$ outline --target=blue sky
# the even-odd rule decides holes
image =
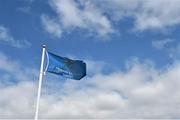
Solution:
[[[149,98],[157,97],[158,100],[165,98],[172,93],[176,94],[180,87],[167,87],[169,83],[173,85],[179,83],[180,76],[176,74],[180,69],[179,65],[180,45],[179,41],[180,23],[180,13],[179,0],[157,0],[157,2],[149,0],[146,2],[142,0],[97,0],[31,0],[0,0],[0,57],[1,55],[0,68],[1,80],[0,89],[4,89],[4,95],[11,87],[17,89],[16,93],[24,95],[20,90],[27,90],[33,94],[28,95],[34,100],[35,96],[36,82],[37,75],[40,65],[41,53],[42,49],[41,45],[46,43],[48,50],[59,55],[84,60],[88,63],[88,75],[83,82],[78,84],[71,81],[65,81],[64,90],[53,93],[62,86],[59,77],[51,75],[46,77],[44,84],[50,87],[44,90],[44,99],[45,103],[42,105],[42,109],[49,109],[51,98],[53,98],[54,106],[58,105],[63,106],[68,104],[62,100],[58,100],[58,96],[64,95],[71,96],[81,95],[81,89],[85,90],[90,95],[94,96],[94,91],[108,91],[101,99],[101,95],[105,92],[100,92],[95,103],[99,103],[102,99],[107,97],[113,98],[103,103],[111,105],[101,107],[90,112],[84,113],[78,109],[78,113],[68,112],[64,112],[55,108],[49,111],[43,110],[41,115],[46,114],[51,115],[54,114],[60,114],[62,118],[69,114],[71,115],[82,114],[86,117],[91,116],[97,111],[101,113],[102,108],[110,110],[104,117],[122,117],[117,114],[118,110],[123,106],[126,108],[125,112],[132,112],[133,116],[136,112],[129,110],[127,106],[132,107],[138,105],[142,106],[142,109],[149,109],[148,114],[155,109],[145,105],[148,97],[141,97],[145,94],[152,96]],[[177,101],[180,97],[173,97],[174,104],[169,99],[167,100],[173,114],[178,117],[178,111],[173,105],[177,105]],[[6,105],[7,111],[1,113],[6,117],[8,113],[20,115],[22,109],[17,107],[18,112],[14,111],[11,105]],[[111,103],[117,100],[119,108],[113,112]],[[173,115],[169,114],[166,110],[159,114],[161,118],[167,115],[170,119]],[[83,105],[83,109],[92,107],[92,100],[87,106]],[[82,104],[88,97],[82,93]],[[65,100],[69,100],[70,104],[73,97],[69,97],[63,96]],[[24,112],[28,116],[33,116],[33,110],[30,112]],[[10,98],[0,98],[1,101],[11,101]],[[157,111],[162,110],[162,105],[158,103]],[[110,83],[108,85],[99,85],[101,81]],[[78,102],[74,102],[74,109],[79,106]],[[123,97],[138,94],[137,97]],[[151,104],[155,105],[157,101],[151,100]],[[118,82],[125,79],[128,82],[122,83]],[[159,95],[152,90],[157,88]],[[27,111],[32,107],[23,108]],[[54,91],[50,95],[48,94],[50,90]],[[153,82],[144,82],[149,80]],[[24,88],[27,85],[29,89]],[[129,83],[133,82],[134,86]],[[16,70],[15,74],[12,70]],[[120,84],[116,86],[116,82]],[[137,90],[137,93],[132,92]],[[143,94],[142,90],[146,91]],[[118,91],[117,94],[113,92]],[[23,75],[21,72],[25,72]],[[47,102],[45,98],[47,96]],[[138,111],[142,111],[140,108]],[[76,88],[81,88],[80,90]]]
[[[82,59],[88,57],[97,60],[104,61],[109,63],[113,66],[118,66],[123,67],[124,62],[132,57],[137,57],[141,59],[152,59],[157,65],[161,66],[165,65],[171,61],[166,53],[164,55],[164,51],[160,51],[153,48],[151,42],[157,40],[162,40],[168,38],[172,39],[176,39],[180,36],[177,34],[179,30],[177,26],[172,26],[172,28],[168,28],[167,27],[168,31],[164,33],[163,30],[153,30],[133,31],[134,23],[131,17],[123,18],[119,21],[114,21],[110,19],[109,20],[116,31],[116,32],[106,36],[98,36],[98,33],[91,33],[94,31],[88,31],[88,28],[84,30],[80,28],[76,28],[65,30],[61,37],[52,36],[46,32],[43,28],[41,20],[41,15],[48,15],[53,17],[51,18],[57,18],[56,14],[49,5],[48,1],[43,1],[39,0],[30,2],[21,0],[17,0],[13,1],[2,1],[1,8],[1,25],[9,29],[10,34],[16,39],[21,41],[26,40],[31,43],[31,46],[20,50],[20,49],[13,48],[9,49],[8,43],[2,42],[1,50],[5,52],[13,57],[17,57],[18,54],[20,54],[22,61],[26,61],[26,65],[27,64],[33,65],[35,61],[37,65],[38,63],[42,44],[46,44],[50,50],[55,52],[58,54],[66,55],[69,54],[75,56]],[[27,53],[28,51],[28,57],[26,53]]]

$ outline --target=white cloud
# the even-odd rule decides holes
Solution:
[[[24,4],[20,5],[21,6],[16,9],[18,12],[21,12],[25,14],[29,14],[30,13],[32,9],[32,4],[36,1],[34,0],[18,0],[22,3]]]
[[[115,32],[114,31],[111,24],[109,20],[102,12],[93,2],[89,1],[82,1],[78,3],[73,0],[53,0],[49,2],[52,8],[57,14],[57,18],[59,19],[59,23],[57,24],[57,22],[53,21],[51,21],[51,24],[55,24],[61,26],[62,26],[64,32],[65,31],[72,30],[72,29],[77,28],[88,30],[88,32],[90,32],[98,34],[100,36],[104,37],[108,34],[111,33]],[[47,29],[46,29],[48,32],[56,35],[56,31],[50,31]],[[45,23],[45,26],[50,26],[49,23]],[[58,29],[54,27],[56,26],[52,26],[51,29]]]
[[[157,49],[162,50],[163,49],[169,44],[175,41],[172,39],[167,38],[167,39],[160,40],[152,41],[152,46],[156,48]]]
[[[11,118],[11,119],[26,118],[33,118],[34,110],[35,106],[34,102],[35,104],[36,85],[34,83],[25,81],[27,82],[21,82],[15,85],[15,84],[4,88],[0,88],[1,92],[0,103],[1,108],[0,109],[0,119]]]
[[[14,38],[9,32],[8,28],[4,27],[5,26],[0,25],[0,42],[5,42],[9,44],[14,47],[18,48],[22,48],[31,46],[31,43],[28,41],[25,40],[21,41],[23,40],[19,41],[14,39]]]
[[[37,71],[33,69],[28,69],[24,66],[21,66],[20,62],[16,61],[12,61],[11,58],[8,57],[4,54],[0,52],[0,71],[4,73],[5,74],[0,77],[1,79],[1,83],[5,84],[11,81],[25,81],[33,78],[37,75],[36,74]]]
[[[58,25],[61,26],[60,31],[64,32],[67,31],[69,32],[73,29],[79,28],[83,30],[88,30],[89,33],[94,33],[93,35],[107,36],[111,33],[117,33],[117,29],[122,29],[117,27],[115,23],[120,23],[123,19],[128,21],[132,20],[133,24],[130,29],[137,31],[156,30],[161,31],[165,31],[170,28],[180,24],[180,5],[179,7],[180,1],[178,0],[158,0],[154,1],[150,0],[143,1],[145,0],[98,0],[100,1],[94,0],[50,0],[50,5],[55,12],[57,16],[55,18],[59,19]],[[46,30],[50,33],[54,34],[57,38],[56,32],[58,30],[54,31],[55,32]],[[56,24],[58,23],[52,20],[51,23]],[[55,28],[52,27],[53,30],[58,28],[54,26]]]
[[[180,102],[179,104],[180,96],[179,92],[180,90],[179,82],[180,76],[180,66],[179,62],[170,65],[163,69],[158,69],[154,68],[152,64],[146,63],[133,62],[128,63],[128,67],[126,71],[117,71],[107,75],[99,73],[91,77],[87,77],[80,81],[67,80],[64,85],[53,91],[53,93],[49,93],[53,87],[43,86],[43,94],[41,98],[40,111],[40,117],[47,118],[168,118],[170,119],[175,118],[179,118],[180,110]],[[0,102],[0,110],[1,118],[33,118],[35,108],[34,108],[36,97],[37,83],[28,80],[31,79],[32,75],[25,74],[27,80],[23,81],[21,80],[15,84],[7,86],[1,86],[0,89],[1,93]],[[3,66],[5,61],[8,61],[9,67],[13,66],[16,62],[9,59],[5,55],[1,55],[1,58],[4,57],[4,60],[0,62],[0,66]],[[52,81],[50,76],[48,79],[44,79],[46,83],[51,82],[51,84],[57,85],[57,81],[52,79]],[[3,71],[8,71],[5,67],[1,67],[0,70]],[[17,67],[12,67],[11,69],[18,71]],[[14,79],[16,79],[16,73]],[[22,65],[18,65],[19,67]]]
[[[108,11],[106,10],[111,10],[110,13],[110,14],[114,15],[111,17],[119,21],[120,20],[124,18],[130,17],[134,18],[134,26],[136,30],[144,31],[145,30],[152,30],[150,29],[157,30],[155,29],[161,30],[168,29],[166,28],[171,27],[180,24],[180,15],[179,10],[180,12],[180,5],[179,7],[180,1],[178,0],[158,0],[154,1],[150,0],[143,1],[145,0],[110,0],[112,1],[107,0],[104,2],[101,1],[101,2],[103,10]]]
[[[167,55],[174,60],[178,60],[180,59],[179,54],[180,56],[180,42],[176,42],[178,41],[175,39],[168,38],[160,40],[152,41],[152,46],[157,49],[168,53]]]
[[[29,6],[25,6],[27,7],[21,7],[17,8],[17,11],[24,13],[27,13],[25,14],[30,13],[31,9],[31,7]]]
[[[155,28],[162,29],[180,24],[180,15],[179,10],[180,12],[180,6],[177,4],[180,4],[180,1],[178,0],[161,0],[155,1],[147,0],[149,1],[144,1],[142,2],[143,6],[141,10],[143,10],[136,14],[136,18],[137,16],[136,23],[136,27],[141,30]]]
[[[167,49],[168,52],[170,57],[174,59],[175,59],[179,60],[180,58],[180,43],[176,43],[178,44],[174,46],[169,48],[170,49]]]
[[[87,71],[89,75],[93,75],[102,73],[103,71],[103,69],[108,69],[104,67],[107,66],[107,63],[103,62],[104,61],[100,61],[90,60],[89,59],[85,61],[87,64]]]
[[[59,23],[58,24],[57,20],[53,19],[51,19],[47,16],[46,15],[42,15],[41,17],[42,23],[44,27],[44,28],[47,32],[52,34],[54,36],[58,38],[60,38],[62,33],[61,27]]]

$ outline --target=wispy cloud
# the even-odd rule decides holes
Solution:
[[[180,59],[179,54],[180,56],[180,42],[176,42],[178,41],[175,39],[168,38],[160,40],[152,41],[152,46],[158,50],[162,51],[167,52],[167,53],[169,56],[171,58],[175,60],[179,60]]]
[[[22,65],[21,64],[20,62],[12,60],[13,59],[0,52],[0,71],[2,71],[6,74],[3,74],[6,76],[7,75],[10,77],[3,77],[5,78],[9,78],[5,80],[8,80],[3,82],[12,81],[21,81],[21,80],[25,81],[29,79],[29,78],[33,78],[35,75],[35,73],[36,71],[32,69],[31,70],[29,69],[25,69],[27,68]],[[31,76],[28,76],[29,75]]]
[[[23,3],[23,6],[19,6],[16,10],[19,12],[26,13],[24,14],[29,14],[30,13],[32,9],[32,4],[36,1],[34,0],[18,0]]]
[[[25,6],[27,7],[21,7],[17,8],[17,12],[18,11],[25,13],[29,13],[31,11],[31,7],[29,6]]]
[[[56,37],[59,38],[61,37],[62,32],[61,27],[59,23],[56,19],[51,19],[47,16],[46,15],[42,15],[41,17],[43,28],[44,26],[45,31],[46,31],[51,34],[51,35]]]
[[[61,26],[62,30],[65,31],[71,30],[77,28],[79,28],[83,30],[87,30],[89,32],[95,33],[100,36],[103,37],[104,37],[110,33],[113,33],[114,31],[110,21],[109,20],[102,12],[93,2],[89,1],[83,1],[77,2],[73,0],[53,0],[49,2],[52,8],[56,13],[57,14],[57,18],[59,22],[58,24],[54,20],[50,20],[49,18],[50,23],[48,22],[45,23],[43,18],[42,20],[43,24],[46,26],[51,26],[48,24],[54,24]],[[45,29],[49,32],[57,36],[56,33],[57,30],[55,31],[49,31],[49,29]],[[57,29],[55,26],[52,26],[51,29]]]
[[[56,13],[56,18],[59,22],[57,23],[61,26],[60,30],[63,32],[65,31],[69,31],[73,29],[79,29],[86,30],[94,35],[105,36],[107,37],[110,33],[117,33],[118,29],[122,29],[115,26],[115,23],[119,23],[123,20],[131,18],[133,21],[133,25],[130,29],[140,32],[143,31],[152,30],[165,31],[170,28],[180,24],[180,13],[179,15],[180,7],[179,8],[180,0],[159,0],[155,1],[149,0],[145,1],[141,0],[101,0],[97,1],[93,0],[53,0],[49,2],[51,7]],[[46,29],[50,34],[57,36],[57,30],[53,32]],[[48,19],[54,24],[58,24],[53,20]],[[42,21],[45,26],[49,26],[48,23],[44,23],[42,18]],[[51,27],[51,29],[57,29],[55,26],[55,28]]]
[[[139,30],[137,31],[153,30],[157,30],[155,29],[161,30],[168,29],[166,28],[172,27],[178,24],[180,24],[180,15],[179,10],[180,12],[180,5],[179,7],[180,1],[178,0],[155,0],[157,1],[148,0],[144,1],[144,0],[105,0],[106,1],[101,0],[102,1],[97,1],[97,2],[102,8],[105,12],[110,12],[108,13],[112,15],[112,18],[118,21],[120,21],[120,20],[128,17],[132,17],[133,19],[134,25],[134,29]]]
[[[180,43],[176,43],[178,44],[174,46],[169,48],[170,49],[167,49],[169,53],[169,56],[174,59],[180,60]]]
[[[169,44],[175,41],[172,39],[167,38],[167,39],[160,40],[152,41],[152,46],[156,48],[157,49],[162,50],[163,49]]]
[[[31,43],[29,41],[25,40],[20,40],[22,41],[17,40],[10,34],[9,29],[1,25],[0,26],[0,42],[4,42],[9,44],[14,47],[18,48],[22,48],[31,46]]]

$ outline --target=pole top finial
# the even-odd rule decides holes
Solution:
[[[43,48],[46,48],[46,45],[42,45]]]

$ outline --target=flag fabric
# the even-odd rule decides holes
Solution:
[[[47,66],[46,71],[50,73],[54,73],[54,74],[62,76],[66,78],[74,79],[75,80],[79,80],[85,76],[86,76],[86,63],[80,60],[74,60],[64,57],[59,56],[47,51],[46,53],[47,55]]]

